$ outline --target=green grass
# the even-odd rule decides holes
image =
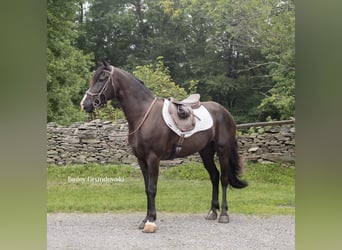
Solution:
[[[128,212],[146,211],[146,200],[143,179],[139,169],[127,166],[103,166],[89,165],[87,166],[66,166],[62,167],[48,166],[47,190],[48,194],[47,208],[49,212]],[[228,201],[230,213],[237,213],[261,215],[273,215],[277,214],[294,215],[295,211],[295,171],[294,167],[284,168],[276,164],[261,165],[257,164],[248,164],[243,178],[248,180],[249,186],[243,190],[228,189]],[[207,213],[209,209],[211,200],[211,185],[208,174],[201,164],[197,163],[188,164],[161,170],[158,185],[158,191],[156,201],[157,211],[188,213]],[[98,177],[103,179],[94,179]]]

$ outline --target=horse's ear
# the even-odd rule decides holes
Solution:
[[[108,69],[110,66],[110,64],[106,58],[102,58],[102,64]]]

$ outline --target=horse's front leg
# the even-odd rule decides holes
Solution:
[[[147,213],[146,217],[139,226],[139,229],[143,229],[144,232],[155,232],[156,228],[154,223],[156,219],[156,212],[155,199],[157,191],[157,186],[159,170],[159,164],[160,160],[156,157],[150,156],[146,161],[142,160],[139,160],[139,164],[141,168],[142,173],[144,177],[145,187],[145,191],[147,198]]]
[[[140,167],[144,180],[145,187],[145,191],[147,199],[147,214],[145,218],[141,223],[139,226],[139,229],[143,229],[148,218],[149,212],[149,204],[148,187],[149,180],[148,176],[147,165],[145,161],[141,160],[138,159],[138,163]]]

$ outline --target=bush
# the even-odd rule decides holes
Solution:
[[[177,99],[181,99],[186,98],[188,94],[185,89],[177,85],[172,79],[170,75],[170,71],[164,65],[163,60],[162,62],[163,57],[157,57],[157,64],[151,64],[143,66],[137,66],[135,71],[133,73],[136,77],[144,82],[149,89],[157,96],[166,98],[170,97],[174,97]]]

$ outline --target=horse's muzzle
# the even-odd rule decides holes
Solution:
[[[80,103],[81,109],[82,110],[88,113],[92,113],[94,109],[93,103],[88,99],[90,98],[87,98],[87,94],[86,93]]]

